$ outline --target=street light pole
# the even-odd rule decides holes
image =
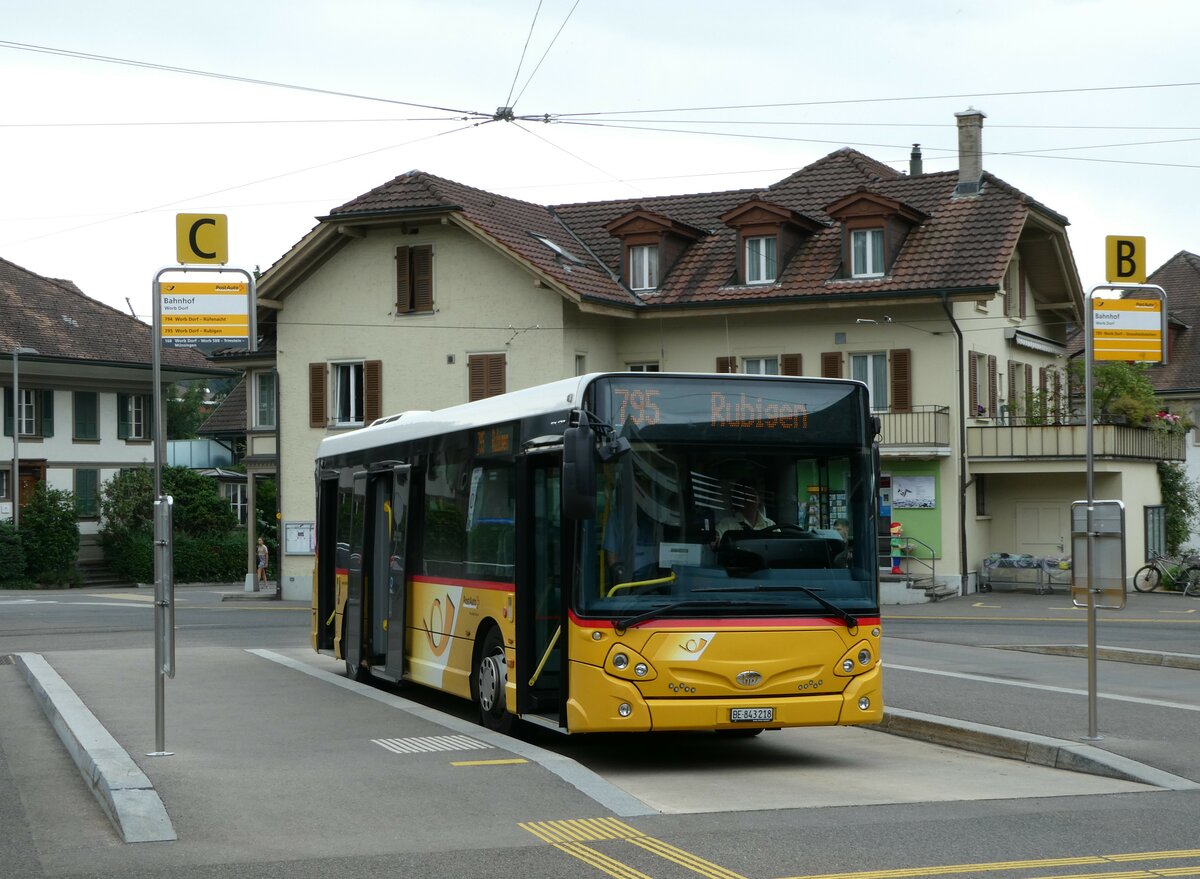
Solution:
[[[12,418],[13,456],[10,481],[13,504],[12,521],[14,529],[19,527],[20,494],[19,467],[20,400],[19,383],[19,356],[23,354],[28,355],[36,355],[40,352],[34,349],[23,347],[15,347],[12,353],[13,367],[13,395]]]

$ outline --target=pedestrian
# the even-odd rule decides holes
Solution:
[[[267,587],[267,571],[269,556],[269,551],[263,540],[260,536],[257,541],[256,553],[257,559],[257,566],[258,582],[260,586]]]

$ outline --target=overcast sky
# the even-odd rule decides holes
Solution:
[[[1104,236],[1145,235],[1151,270],[1182,249],[1200,252],[1196,199],[1200,173],[1200,69],[1196,45],[1200,2],[1079,0],[920,2],[770,0],[216,0],[187,4],[176,0],[0,0],[0,256],[42,275],[70,279],[95,298],[149,320],[153,274],[174,261],[176,212],[227,213],[232,264],[265,270],[314,226],[314,217],[408,170],[417,169],[541,204],[765,186],[845,145],[906,171],[912,143],[921,143],[927,171],[957,168],[955,113],[971,106],[984,110],[984,168],[1066,217],[1075,260],[1085,289],[1104,282]],[[503,105],[537,121],[488,121]]]

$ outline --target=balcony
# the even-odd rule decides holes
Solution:
[[[891,413],[877,413],[881,421],[880,446],[881,455],[894,457],[929,457],[948,456],[950,452],[951,425],[949,407],[933,405],[914,406],[911,412]]]
[[[1025,419],[1009,417],[1002,422],[974,418],[967,428],[967,453],[971,459],[1069,459],[1086,457],[1086,426],[1082,424],[1029,424]],[[1096,458],[1157,461],[1183,461],[1185,457],[1185,435],[1118,424],[1106,423],[1093,426],[1093,451]]]

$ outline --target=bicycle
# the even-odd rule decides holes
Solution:
[[[1200,560],[1193,558],[1174,559],[1157,553],[1152,553],[1150,562],[1137,570],[1133,578],[1134,588],[1139,592],[1147,593],[1154,591],[1164,584],[1180,584],[1183,595],[1200,597]]]

